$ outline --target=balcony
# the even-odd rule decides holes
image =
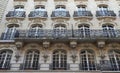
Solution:
[[[73,17],[76,19],[83,19],[81,18],[92,19],[93,17],[93,16],[91,12],[92,11],[74,11],[74,13]]]
[[[102,19],[106,18],[115,19],[116,17],[116,13],[115,15],[114,11],[108,10],[104,10],[106,11],[96,11],[96,16],[98,19]]]
[[[0,65],[0,70],[10,70],[11,66],[11,64],[9,63],[5,63],[4,66],[2,66],[3,64]]]
[[[70,70],[70,64],[69,64],[57,63],[59,64],[54,65],[56,64],[50,64],[50,68],[49,66],[50,70]]]
[[[40,70],[40,64],[34,64],[36,63],[32,64],[29,64],[31,63],[27,64],[24,63],[20,65],[20,70]]]
[[[62,10],[64,11],[60,10],[59,11],[57,10],[55,11],[53,11],[51,17],[54,18],[65,18],[69,19],[70,17],[69,11],[66,11]]]
[[[25,11],[9,11],[7,15],[6,16],[7,19],[13,18],[24,19],[26,15],[25,16]]]
[[[29,18],[37,18],[46,19],[48,17],[47,12],[48,11],[31,11],[29,15]]]
[[[118,41],[119,43],[120,37],[120,30],[104,30],[100,29],[99,31],[99,29],[93,30],[95,29],[85,30],[85,31],[77,29],[75,30],[69,30],[65,29],[63,30],[57,29],[51,30],[53,29],[42,29],[38,31],[30,30],[19,30],[13,34],[14,33],[3,33],[1,37],[1,40],[15,40],[13,39],[17,40],[32,41],[40,41],[40,39],[42,43],[42,40],[48,40],[46,39],[53,41],[57,41],[55,40],[60,41],[69,41],[71,38],[71,40],[74,39],[78,41],[79,43],[80,41],[78,40],[89,41],[95,41],[99,40],[114,41]]]

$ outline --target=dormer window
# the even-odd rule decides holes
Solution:
[[[15,11],[24,11],[24,6],[20,5],[16,6],[15,7]]]

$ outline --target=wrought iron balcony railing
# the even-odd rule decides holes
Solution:
[[[3,67],[2,65],[4,64],[0,64],[0,70],[10,70],[11,66],[11,64],[9,63],[5,63]]]
[[[115,15],[114,11],[108,10],[102,10],[104,11],[100,10],[102,11],[96,11],[96,17],[116,17],[116,13]]]
[[[40,70],[40,64],[36,63],[35,65],[35,63],[31,63],[27,64],[26,62],[26,64],[24,63],[20,65],[20,70]]]
[[[69,11],[53,11],[51,17],[54,18],[60,17],[69,18],[70,16]]]
[[[70,68],[70,64],[66,63],[62,63],[54,64],[53,63],[49,65],[50,70],[69,70]]]
[[[74,11],[74,15],[73,16],[74,18],[87,17],[92,17],[93,16],[91,12],[92,11]]]
[[[79,66],[80,71],[81,70],[88,71],[92,71],[101,70],[101,68],[100,64],[95,63],[91,64],[93,63],[89,64],[91,63],[80,63]]]
[[[20,18],[25,18],[26,14],[25,16],[25,11],[9,11],[7,15],[5,16],[8,18],[13,18],[11,17]]]
[[[52,39],[68,39],[72,38],[79,39],[120,39],[120,30],[104,30],[100,29],[102,30],[96,30],[98,29],[94,30],[95,29],[85,30],[86,31],[77,29],[75,30],[69,30],[63,29],[65,30],[56,29],[52,30],[48,29],[44,30],[46,29],[40,29],[39,31],[29,30],[18,30],[14,33],[4,33],[1,35],[1,39],[3,40],[22,39],[45,39],[43,38]]]
[[[30,18],[37,18],[35,17],[42,18],[47,18],[48,17],[47,12],[48,11],[31,11],[29,15]]]

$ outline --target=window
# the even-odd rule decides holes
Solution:
[[[54,15],[57,17],[65,17],[67,15],[66,10],[64,5],[60,5],[56,6],[56,7]]]
[[[39,51],[37,50],[31,50],[27,52],[25,58],[25,63],[23,68],[26,69],[38,70],[39,66]]]
[[[96,70],[95,56],[93,51],[91,50],[83,50],[82,52],[81,50],[80,57],[81,60],[80,67],[83,71],[84,70]]]
[[[97,8],[101,11],[107,11],[108,10],[108,6],[106,5],[101,5]]]
[[[33,24],[29,31],[29,36],[32,37],[38,37],[43,35],[43,32],[42,25],[38,24],[34,24],[34,26]]]
[[[66,70],[67,68],[67,55],[66,51],[62,50],[56,50],[58,51],[54,51],[53,54],[53,70]]]
[[[79,26],[78,27],[78,32],[80,37],[82,38],[86,37],[90,37],[90,32],[89,25],[81,25]]]
[[[45,6],[41,5],[37,5],[35,8],[35,11],[45,11]]]
[[[84,5],[79,5],[77,6],[78,10],[79,11],[86,11],[86,6]]]
[[[120,50],[113,50],[109,52],[109,58],[112,66],[112,70],[116,71],[119,70],[120,70]]]
[[[66,9],[64,5],[58,5],[57,4],[56,9]]]
[[[5,33],[3,37],[4,40],[12,40],[15,36],[16,31],[17,32],[18,25],[14,24],[11,24],[11,25],[7,27]]]
[[[20,5],[16,5],[18,6],[15,6],[15,11],[24,11],[24,6]]]
[[[66,26],[62,24],[57,24],[54,29],[54,33],[55,37],[65,37],[66,35]]]
[[[106,37],[115,37],[116,36],[115,32],[114,27],[113,25],[104,25],[102,26],[103,30],[103,35]]]
[[[9,69],[10,67],[10,63],[12,56],[12,51],[8,50],[3,50],[1,51],[0,52],[0,69]]]

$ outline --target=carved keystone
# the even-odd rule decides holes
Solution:
[[[73,41],[70,42],[70,47],[75,48],[77,44],[77,42]]]
[[[99,48],[103,48],[105,45],[105,41],[98,41],[98,46]]]
[[[23,46],[23,43],[21,42],[16,42],[15,44],[18,50],[19,49]]]
[[[50,46],[50,42],[45,41],[44,43],[43,41],[43,46],[44,48],[48,48]]]

